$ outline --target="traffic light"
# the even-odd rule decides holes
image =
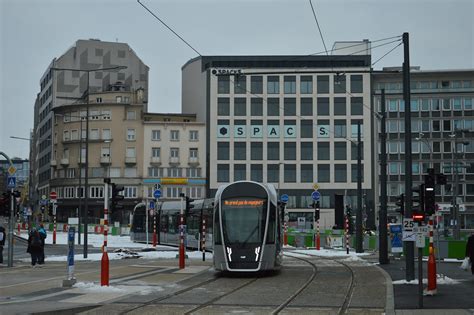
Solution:
[[[194,199],[189,198],[191,197],[186,196],[185,198],[186,202],[186,206],[185,209],[186,215],[187,215],[189,211],[193,208],[194,208],[194,205],[190,204],[195,201],[194,200]]]
[[[317,202],[313,202],[313,204],[315,211],[315,221],[318,221],[320,218],[320,205],[319,201],[315,201]]]
[[[424,199],[425,211],[426,215],[430,216],[434,214],[436,210],[435,201],[435,178],[434,169],[428,169],[428,175],[425,175],[424,194]]]
[[[441,173],[442,174],[436,174],[436,183],[439,185],[446,185],[447,183],[447,179],[446,175]]]
[[[53,216],[53,206],[51,203],[48,207],[48,214],[49,216]]]
[[[346,215],[348,219],[349,227],[348,225],[349,234],[353,234],[354,230],[353,232],[354,227],[352,213],[352,209],[350,205],[346,205]]]
[[[0,211],[1,215],[8,217],[10,216],[11,206],[11,197],[9,192],[6,192],[2,194],[1,208]]]
[[[112,183],[112,194],[111,203],[109,208],[109,212],[111,213],[116,210],[120,208],[122,208],[122,206],[118,204],[120,201],[124,199],[124,196],[120,194],[118,194],[122,191],[124,191],[124,187],[121,185],[117,185],[114,183]]]
[[[422,184],[417,187],[413,187],[412,190],[413,194],[412,199],[413,200],[412,215],[413,220],[417,222],[424,222],[425,218],[425,213],[424,208],[425,210],[424,201],[425,186],[426,185]],[[419,203],[416,206],[415,203]]]
[[[404,194],[400,194],[397,198],[396,204],[399,208],[396,209],[397,212],[401,213],[402,217],[404,214],[404,203],[405,201]]]
[[[42,214],[44,214],[45,210],[45,206],[43,205],[41,205],[40,209]]]

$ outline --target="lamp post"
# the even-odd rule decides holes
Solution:
[[[89,107],[90,85],[90,73],[98,71],[108,71],[119,70],[127,68],[126,66],[117,66],[111,67],[89,69],[62,68],[53,67],[49,68],[52,70],[59,71],[72,71],[87,72],[87,93],[85,93],[86,101],[86,122],[85,161],[85,182],[84,184],[85,196],[84,227],[84,236],[83,257],[87,259],[88,253],[88,204],[88,170],[89,162],[88,158],[89,134]],[[81,139],[82,137],[82,129],[81,131]],[[82,161],[82,155],[81,157],[81,163]]]

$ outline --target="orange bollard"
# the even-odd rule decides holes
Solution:
[[[109,286],[109,261],[107,251],[103,251],[103,253],[101,261],[101,286]]]

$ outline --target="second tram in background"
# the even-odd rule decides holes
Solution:
[[[280,269],[282,260],[282,214],[279,210],[276,191],[273,185],[247,181],[240,181],[219,187],[214,200],[213,240],[213,256],[214,266],[216,270],[236,272],[251,272]]]

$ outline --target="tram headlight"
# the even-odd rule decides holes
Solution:
[[[260,250],[261,247],[260,246],[256,248],[255,249],[255,261],[258,261]]]
[[[232,249],[230,247],[226,247],[227,252],[229,261],[231,262],[232,260],[231,256],[232,252]]]

